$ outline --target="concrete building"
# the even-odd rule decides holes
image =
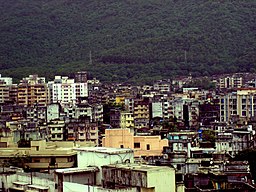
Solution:
[[[153,85],[153,89],[159,91],[161,93],[170,93],[171,89],[171,85],[172,83],[170,79],[166,80],[162,80],[156,81]]]
[[[57,191],[60,192],[77,190],[77,186],[81,186],[79,185],[74,185],[75,184],[88,185],[87,190],[89,187],[90,186],[95,186],[96,184],[96,174],[98,174],[99,170],[99,168],[95,166],[89,166],[91,167],[81,168],[75,168],[59,169],[55,170],[56,179],[58,184]],[[84,188],[79,190],[81,190],[84,191],[85,187],[84,185]],[[68,187],[68,186],[72,186],[72,187]],[[65,183],[68,182],[70,183]],[[73,186],[72,185],[73,182]]]
[[[122,128],[129,128],[133,129],[134,127],[134,117],[133,113],[123,111],[121,112],[121,116],[120,123],[121,121],[120,126]]]
[[[48,103],[48,90],[45,82],[45,78],[43,77],[39,77],[36,75],[30,75],[29,77],[25,78],[24,77],[18,85],[18,92],[17,97],[18,105],[27,106],[31,106],[35,105],[42,106],[46,106]]]
[[[53,120],[55,120],[60,118],[60,111],[61,107],[60,105],[56,103],[57,104],[51,104],[47,105],[46,114],[47,123],[48,123]]]
[[[160,102],[152,102],[152,118],[158,117],[163,118],[163,110],[162,103]]]
[[[77,148],[74,150],[78,152],[77,159],[78,164],[78,168],[86,168],[89,166],[96,166],[98,167],[100,171],[96,174],[96,185],[101,185],[102,181],[102,171],[101,167],[105,165],[116,164],[121,163],[134,163],[134,157],[133,150],[131,149],[120,149],[116,148],[98,147],[80,147],[82,148]]]
[[[10,101],[11,100],[10,97],[10,85],[6,85],[5,82],[1,82],[0,80],[0,104],[2,104]]]
[[[50,99],[51,103],[58,103],[62,105],[63,106],[69,105],[73,105],[80,99],[78,98],[83,98],[88,97],[88,89],[87,82],[75,82],[75,79],[69,79],[68,77],[56,76],[55,75],[55,79],[53,81],[49,81],[47,85],[49,89]],[[83,79],[81,75],[78,75],[77,80],[84,80],[84,77]]]
[[[80,103],[79,104],[73,105],[74,106],[64,108],[64,112],[68,115],[66,116],[70,118],[78,119],[81,117],[90,117],[90,121],[92,122],[96,122],[101,123],[103,122],[103,106],[102,104],[94,103],[96,104]]]
[[[70,120],[67,124],[67,140],[72,141],[89,141],[95,143],[95,146],[98,146],[98,127],[97,123],[92,123],[89,118],[85,118],[81,119],[70,119]]]
[[[103,187],[112,189],[110,188],[118,189],[124,187],[136,187],[141,191],[169,192],[173,192],[176,191],[175,175],[175,171],[173,168],[162,166],[151,166],[147,165],[129,164],[117,164],[115,165],[107,165],[102,167],[103,177]]]
[[[231,122],[238,118],[243,120],[246,122],[249,118],[253,117],[256,113],[255,100],[256,102],[256,89],[254,88],[244,88],[239,89],[235,90],[237,91],[226,93],[228,94],[222,95],[220,97],[220,121],[223,122]]]
[[[110,120],[110,125],[114,128],[120,128],[121,114],[121,110],[119,109],[110,109],[110,114],[109,112]]]
[[[46,144],[46,142],[42,140],[37,140],[39,141],[33,140],[35,141],[31,141],[31,148],[19,148],[15,147],[1,148],[0,153],[0,164],[7,163],[15,163],[24,168],[27,169],[39,171],[42,170],[46,170],[60,168],[66,168],[75,167],[76,163],[77,153],[72,150],[72,148],[66,149],[68,148],[63,148],[57,147],[53,145],[50,146]]]
[[[53,141],[62,141],[66,140],[66,134],[65,129],[66,131],[65,127],[66,127],[64,120],[54,120],[49,123],[48,124],[48,128],[50,132],[50,140]]]
[[[149,157],[162,156],[162,152],[163,148],[164,147],[168,146],[168,141],[169,140],[165,139],[162,140],[160,136],[134,136],[130,129],[106,129],[105,132],[105,138],[104,136],[102,145],[106,147],[125,148],[129,148],[134,149],[134,156],[137,157]]]
[[[231,75],[233,76],[228,76],[220,78],[219,81],[219,88],[223,89],[226,88],[226,89],[233,88],[241,88],[243,84],[243,80],[242,76],[236,75]]]
[[[149,111],[149,100],[147,99],[137,99],[135,100],[134,101],[134,120],[135,128],[139,128],[148,127],[149,125],[150,112]]]

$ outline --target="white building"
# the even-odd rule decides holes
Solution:
[[[77,99],[84,97],[88,97],[88,88],[87,83],[84,82],[76,83],[74,79],[70,79],[67,77],[55,76],[55,77],[54,81],[52,81],[48,82],[48,86],[50,94],[50,99],[51,103],[59,103],[62,105],[71,105],[76,103]]]
[[[85,168],[89,166],[96,166],[100,168],[100,170],[101,170],[101,166],[113,164],[124,163],[134,163],[134,153],[132,149],[116,148],[96,147],[85,147],[81,148],[74,149],[78,152],[77,155],[78,168]],[[101,171],[96,175],[96,184],[99,185],[101,184],[102,175]]]
[[[10,77],[2,77],[0,73],[0,82],[3,82],[3,84],[11,86],[9,85],[12,85],[12,78]]]
[[[162,102],[153,102],[152,105],[152,118],[159,117],[161,117],[162,119],[163,115],[163,109]]]

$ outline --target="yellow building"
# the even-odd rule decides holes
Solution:
[[[160,136],[135,136],[131,133],[130,129],[106,129],[105,132],[105,136],[103,139],[102,144],[104,147],[125,148],[129,148],[134,149],[134,156],[137,157],[161,156],[162,154],[163,147],[168,146],[168,140],[166,139],[162,140]]]
[[[125,97],[120,95],[118,96],[117,94],[115,101],[116,104],[124,104]]]
[[[121,121],[120,126],[122,128],[134,128],[134,117],[133,113],[125,112],[121,112],[121,116],[120,123]]]
[[[14,161],[22,166],[22,167],[31,169],[36,170],[44,170],[54,168],[67,168],[74,167],[76,166],[77,156],[77,152],[73,151],[73,149],[71,148],[63,148],[52,145],[51,146],[47,145],[45,141],[31,141],[31,147],[29,148],[21,148],[15,147],[1,148],[0,151],[0,163],[2,166],[7,165],[9,163]],[[23,163],[19,163],[19,161],[22,162],[23,160]]]

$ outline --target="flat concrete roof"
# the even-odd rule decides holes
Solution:
[[[30,183],[19,181],[15,181],[11,183],[14,183],[12,184],[23,185],[28,185]]]
[[[67,174],[77,173],[90,172],[98,172],[99,170],[99,168],[97,167],[91,166],[93,167],[79,168],[73,168],[59,169],[55,170],[56,173]]]
[[[39,185],[28,185],[28,187],[36,189],[45,190],[49,189],[49,187],[47,187]]]
[[[157,172],[161,171],[166,172],[168,170],[173,170],[175,169],[167,166],[157,166],[141,164],[114,164],[110,165],[106,165],[101,167],[112,168],[123,169],[136,171],[147,172]]]
[[[115,154],[129,153],[133,153],[134,152],[133,149],[127,148],[118,148],[102,147],[83,147],[79,148],[74,148],[74,150],[78,151],[91,152],[100,153]]]

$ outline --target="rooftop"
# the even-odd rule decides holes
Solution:
[[[82,147],[80,148],[76,148],[73,150],[80,151],[89,152],[102,153],[113,154],[128,153],[133,153],[133,150],[128,148],[118,148],[102,147]]]
[[[102,167],[105,168],[103,167],[108,168],[113,168],[129,170],[137,171],[148,172],[157,172],[162,171],[160,172],[165,172],[169,169],[170,170],[174,170],[173,168],[165,166],[156,166],[141,164],[115,164],[113,165],[107,165]]]
[[[95,172],[99,171],[98,167],[90,166],[92,167],[80,168],[70,168],[62,169],[58,169],[55,171],[56,173],[67,174],[77,173],[90,172]]]

